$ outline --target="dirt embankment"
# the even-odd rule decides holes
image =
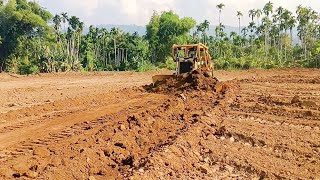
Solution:
[[[222,179],[266,179],[301,178],[314,179],[320,176],[320,122],[320,84],[309,80],[320,78],[320,74],[315,71],[298,73],[294,70],[283,74],[277,73],[270,79],[270,73],[263,77],[258,71],[259,77],[221,82],[216,78],[212,78],[199,71],[152,86],[146,86],[138,88],[129,88],[116,92],[69,99],[58,102],[50,102],[45,105],[33,106],[23,110],[30,117],[20,117],[13,111],[0,115],[13,122],[0,126],[0,141],[3,147],[0,153],[0,176],[6,179],[19,178],[78,179]],[[10,143],[4,143],[7,137]]]

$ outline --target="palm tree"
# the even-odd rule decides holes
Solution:
[[[291,45],[293,42],[293,29],[295,26],[296,22],[297,22],[295,17],[291,15],[293,14],[291,13],[289,14],[291,14],[287,23],[287,27],[288,27],[290,31]]]
[[[264,5],[263,11],[265,14],[265,15],[269,17],[269,16],[273,11],[273,3],[269,1],[265,6]]]
[[[308,27],[310,16],[310,9],[309,9],[305,7],[301,7],[303,6],[299,5],[296,12],[298,16],[297,17],[298,23],[299,21],[298,30],[298,35],[304,48],[304,60],[307,60],[307,37]]]
[[[61,21],[61,17],[59,15],[55,15],[53,18],[54,28],[56,32],[57,36],[57,40],[59,44],[60,41],[60,33]]]
[[[64,31],[66,31],[66,23],[69,19],[67,12],[63,12],[62,14],[61,12],[61,19],[64,24]]]
[[[277,24],[278,26],[278,42],[279,52],[281,55],[282,56],[278,55],[278,56],[280,60],[281,63],[281,61],[283,52],[281,51],[283,51],[282,34],[283,30],[285,30],[285,25],[283,17],[284,16],[283,14],[285,10],[284,8],[280,6],[276,10],[276,14],[273,15],[274,21],[273,19],[274,24]],[[285,33],[284,35],[284,39],[286,37]]]
[[[222,11],[225,6],[223,3],[221,3],[216,6],[219,11],[219,24],[221,24],[221,13]]]
[[[287,34],[287,30],[290,29],[290,37],[291,43],[290,43],[292,46],[292,30],[294,26],[295,23],[293,19],[292,21],[292,12],[288,11],[289,10],[284,10],[281,16],[283,22],[283,26],[285,33],[285,37]],[[285,44],[285,58],[287,61],[287,47]]]
[[[253,43],[255,38],[254,33],[253,33],[256,28],[255,23],[254,21],[253,21],[249,23],[248,30],[250,30],[251,34],[250,37],[251,47],[252,53],[254,48],[253,46]]]
[[[242,33],[242,39],[246,39],[245,40],[247,39],[247,35],[248,29],[249,28],[245,27],[244,28],[243,27],[241,31]],[[244,43],[243,45],[245,45]]]
[[[54,25],[54,29],[55,29],[57,33],[59,32],[61,24],[62,21],[60,16],[59,15],[55,15],[52,20],[53,20]]]
[[[205,20],[202,24],[203,28],[203,32],[202,33],[204,40],[204,44],[206,44],[206,35],[207,37],[206,31],[209,30],[210,22],[207,20]]]
[[[259,20],[262,14],[262,11],[259,9],[258,8],[255,12],[255,15],[257,19],[257,23],[259,27],[260,25],[260,21]]]
[[[241,11],[237,11],[237,15],[239,22],[239,37],[241,33],[241,18],[243,15]]]
[[[230,40],[231,38],[234,42],[234,40],[237,35],[237,33],[233,31],[230,33]]]
[[[252,9],[250,10],[249,11],[249,16],[251,19],[253,23],[254,20],[256,11],[254,10],[256,9]]]
[[[209,30],[210,22],[207,20],[206,19],[203,23],[205,29]]]
[[[270,23],[271,25],[269,17],[270,15],[273,11],[273,3],[270,2],[270,1],[264,6],[263,11],[266,16],[267,16],[265,20],[265,27],[264,25],[265,29],[264,31],[265,37],[265,53],[267,57],[268,54],[268,39],[270,32]]]
[[[199,34],[200,32],[203,33],[204,29],[203,31],[203,27],[202,23],[196,26],[197,30],[196,30],[198,37],[198,41],[200,44],[200,39]],[[201,35],[202,35],[203,34],[201,34]]]

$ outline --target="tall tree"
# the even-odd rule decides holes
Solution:
[[[49,28],[47,24],[52,17],[51,13],[42,8],[37,4],[33,2],[29,2],[25,0],[18,0],[20,1],[13,0],[9,0],[5,5],[0,7],[0,36],[3,38],[2,43],[0,46],[0,70],[6,70],[7,59],[14,54],[16,49],[18,45],[25,43],[20,39],[31,37],[36,35],[44,31]]]
[[[207,34],[206,31],[209,30],[210,24],[211,23],[207,20],[203,20],[205,21],[201,24],[202,28],[203,42],[205,45],[206,43]]]
[[[239,37],[241,34],[241,19],[243,15],[241,11],[237,11],[237,14],[239,26]]]
[[[53,18],[54,28],[57,35],[57,37],[58,43],[60,40],[60,31],[61,23],[62,21],[60,16],[59,15],[55,15]]]
[[[222,36],[221,38],[221,34],[224,32],[221,32],[221,31],[223,27],[221,26],[223,26],[221,22],[221,15],[222,11],[225,6],[223,3],[221,3],[216,6],[216,7],[219,11],[219,23],[217,28],[216,29],[216,35],[220,45],[221,43],[221,41],[220,43]],[[219,53],[220,55],[221,53],[221,48],[218,49]],[[218,46],[220,47],[222,46]]]
[[[251,22],[253,22],[256,14],[256,10],[255,9],[251,9],[250,11],[249,9],[249,18],[251,18]]]
[[[219,24],[221,24],[221,15],[222,11],[225,6],[223,3],[221,3],[216,6],[219,11]]]
[[[159,62],[163,62],[166,58],[166,57],[170,56],[171,52],[170,50],[173,44],[179,44],[188,43],[191,39],[189,33],[192,28],[195,27],[196,21],[189,17],[183,18],[179,18],[179,16],[172,11],[167,12],[163,12],[160,17],[155,17],[151,20],[147,26],[147,34],[146,38],[153,41],[154,45],[157,49],[157,55],[155,56]]]
[[[257,22],[256,22],[259,27],[260,25],[260,19],[262,14],[262,10],[260,9],[258,9],[255,11],[255,15],[257,19]]]
[[[266,16],[264,19],[265,24],[264,25],[265,31],[264,29],[265,43],[265,53],[267,57],[268,51],[268,43],[270,40],[269,41],[270,28],[271,22],[269,17],[270,15],[273,11],[273,3],[269,1],[263,8],[263,11]]]
[[[63,12],[62,14],[61,12],[61,19],[64,25],[64,31],[66,31],[66,23],[68,22],[69,18],[67,12]]]

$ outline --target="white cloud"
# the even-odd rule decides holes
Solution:
[[[40,0],[41,5],[45,7],[49,10],[54,13],[68,12],[69,15],[74,15],[80,17],[87,25],[92,24],[132,24],[145,25],[148,21],[154,10],[159,12],[167,10],[173,10],[181,16],[187,16],[195,18],[199,22],[208,19],[213,24],[218,24],[218,11],[215,6],[220,3],[224,3],[226,5],[221,16],[223,22],[228,25],[237,25],[236,11],[240,10],[244,13],[243,22],[246,23],[250,20],[247,14],[250,9],[262,9],[263,7],[269,0],[54,0],[56,1],[48,0]],[[271,0],[274,4],[275,7],[282,6],[294,12],[296,8],[299,4],[312,7],[315,11],[320,11],[320,0]]]

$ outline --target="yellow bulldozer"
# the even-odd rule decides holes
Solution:
[[[208,47],[200,43],[199,44],[183,45],[173,45],[172,50],[172,58],[175,60],[176,64],[176,71],[174,75],[161,75],[153,76],[152,78],[154,83],[163,81],[171,77],[177,76],[182,74],[189,73],[195,70],[200,69],[208,72],[208,74],[213,76],[214,65],[211,61],[211,56],[210,56]]]

